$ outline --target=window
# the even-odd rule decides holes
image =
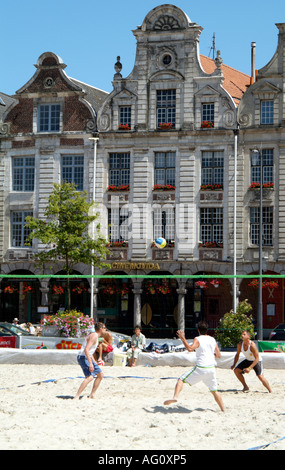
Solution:
[[[38,112],[38,132],[59,132],[60,128],[60,104],[43,104],[39,105]]]
[[[262,207],[262,231],[263,229],[262,238],[262,242],[263,246],[272,246],[273,242],[273,207]],[[255,245],[259,245],[259,231],[260,211],[260,207],[251,207],[250,210],[250,235],[251,243]]]
[[[84,160],[83,156],[70,155],[72,156],[62,156],[62,181],[75,184],[77,188],[77,190],[82,191],[83,189],[84,164]]]
[[[155,155],[155,185],[159,184],[164,185],[171,185],[175,186],[175,159],[176,155],[175,152],[156,152]]]
[[[261,100],[260,119],[260,123],[263,124],[273,124],[273,100],[263,100],[262,102]]]
[[[35,161],[34,157],[13,157],[12,162],[12,191],[34,191],[34,181]]]
[[[203,104],[202,105],[202,122],[205,121],[209,121],[213,123],[214,126],[214,103],[205,103]]]
[[[265,149],[261,151],[263,170],[263,184],[268,183],[273,183],[273,149]],[[261,162],[260,153],[258,153],[257,158],[251,161],[251,183],[260,183],[261,169]]]
[[[124,185],[129,185],[130,173],[130,153],[110,153],[110,157],[109,180],[110,184],[115,186]]]
[[[120,125],[125,125],[129,126],[130,129],[131,125],[131,107],[127,106],[123,106],[125,107],[120,107],[120,111],[119,122]]]
[[[108,217],[109,237],[109,241],[112,242],[124,241],[128,240],[128,222],[129,214],[128,209],[123,207],[123,208],[108,209]]]
[[[171,123],[173,127],[175,127],[176,119],[176,92],[175,88],[170,90],[157,90],[157,127],[164,123]]]
[[[214,185],[216,184],[223,185],[224,165],[224,155],[223,151],[214,151],[212,152],[206,151],[202,153],[202,168],[201,185]]]
[[[200,238],[203,243],[209,242],[222,243],[223,241],[223,208],[200,208]]]
[[[11,214],[11,243],[12,247],[24,247],[27,239],[31,231],[26,226],[25,218],[34,214],[29,211],[13,211]]]
[[[159,237],[165,238],[168,243],[175,240],[175,212],[174,208],[170,207],[164,208],[159,207],[154,209],[153,216],[153,236],[155,241]]]

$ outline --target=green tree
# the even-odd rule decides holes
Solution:
[[[53,184],[54,189],[49,197],[47,206],[45,210],[43,219],[32,217],[26,217],[27,226],[31,231],[27,243],[30,244],[33,239],[38,239],[44,247],[37,252],[36,258],[43,268],[45,265],[60,259],[64,261],[63,269],[68,275],[72,274],[74,265],[80,262],[88,265],[91,264],[98,267],[109,267],[109,265],[103,262],[106,257],[108,250],[106,246],[107,242],[100,233],[100,226],[96,221],[98,218],[98,213],[93,215],[95,203],[87,201],[87,193],[77,191],[74,184],[64,182],[61,184]],[[68,297],[68,309],[70,309],[70,279],[67,277]],[[94,221],[94,237],[89,234],[90,227],[93,226]]]
[[[252,307],[246,299],[238,304],[237,310],[236,314],[232,309],[229,313],[227,313],[220,319],[219,324],[215,331],[216,340],[220,343],[222,347],[235,347],[241,339],[241,335],[242,331],[246,330],[250,332],[252,339],[254,336],[254,326],[252,322],[252,317],[250,314]]]

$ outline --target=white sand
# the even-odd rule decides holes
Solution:
[[[241,386],[231,370],[217,369],[217,376],[226,409],[224,413],[220,411],[211,394],[202,383],[192,387],[184,385],[178,404],[167,407],[163,406],[164,400],[172,397],[176,380],[186,369],[182,367],[104,367],[105,377],[98,391],[96,401],[88,398],[92,386],[88,387],[79,401],[72,400],[81,382],[82,372],[78,365],[0,365],[0,449],[45,449],[152,450],[187,450],[202,449],[231,450],[235,449],[244,450],[271,443],[285,436],[285,419],[284,404],[285,370],[266,370],[265,375],[274,391],[270,395],[252,372],[246,376],[251,391],[247,393],[241,392]],[[270,450],[285,450],[285,439],[266,447]],[[56,378],[56,382],[42,383],[38,385],[33,383]]]

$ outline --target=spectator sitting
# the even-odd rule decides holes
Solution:
[[[29,333],[35,335],[36,333],[36,331],[32,323],[28,322],[27,325],[27,326]]]
[[[135,333],[132,337],[131,342],[131,347],[127,352],[128,361],[128,365],[131,367],[135,367],[136,365],[137,359],[141,351],[145,346],[146,342],[145,337],[141,332],[141,328],[137,325],[135,328]]]
[[[109,332],[105,330],[102,335],[101,340],[99,343],[94,355],[99,366],[100,365],[104,365],[103,357],[105,356],[109,353],[113,351],[113,345],[112,347],[113,339],[112,334]]]

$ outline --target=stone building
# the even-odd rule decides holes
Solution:
[[[43,217],[48,197],[53,188],[53,183],[59,183],[63,180],[76,183],[79,189],[89,190],[89,183],[93,165],[93,142],[89,139],[96,130],[96,120],[97,112],[108,93],[69,78],[64,71],[66,66],[56,54],[47,51],[38,58],[35,75],[12,97],[2,97],[5,106],[1,106],[2,120],[0,124],[1,152],[0,175],[1,224],[0,253],[2,274],[34,275],[42,273],[34,262],[34,253],[38,248],[36,243],[30,248],[25,245],[27,230],[25,226],[25,216]],[[37,306],[49,304],[52,312],[65,303],[64,295],[60,296],[54,294],[55,281],[45,279],[20,281],[14,278],[1,280],[1,308],[0,319],[10,321],[16,316],[22,321],[38,321]],[[89,313],[89,294],[80,297],[79,307]],[[61,272],[60,262],[47,271],[52,275]],[[80,266],[78,272],[82,274],[90,272],[90,266]],[[89,280],[79,281],[75,284],[85,284],[89,288]]]
[[[221,316],[232,308],[234,299],[233,279],[223,278],[218,284],[202,275],[232,275],[234,267],[234,183],[236,177],[236,257],[238,274],[252,274],[258,272],[258,189],[248,189],[260,181],[260,164],[251,164],[251,155],[256,147],[263,156],[264,207],[264,271],[283,274],[284,266],[283,205],[282,186],[284,142],[284,24],[279,24],[279,40],[276,54],[270,63],[251,77],[224,64],[219,50],[215,61],[199,54],[199,40],[203,28],[195,23],[180,9],[171,5],[161,5],[148,12],[143,22],[133,33],[137,41],[135,64],[129,76],[123,77],[123,65],[118,55],[113,80],[113,91],[109,94],[70,78],[64,72],[64,64],[55,54],[45,53],[38,59],[36,75],[11,99],[15,100],[4,115],[1,130],[1,153],[0,182],[4,229],[0,241],[2,273],[38,273],[33,261],[33,251],[22,247],[24,213],[43,214],[45,202],[53,183],[69,178],[88,191],[100,207],[102,232],[110,241],[109,270],[96,271],[94,302],[96,317],[105,321],[112,328],[130,332],[135,324],[141,323],[147,336],[173,336],[178,326],[186,329],[187,335],[194,334],[198,319],[205,318],[213,329]],[[268,330],[284,319],[283,282],[279,279],[277,288],[267,287],[263,291],[264,327]],[[39,280],[39,285],[30,302],[58,307],[65,299],[52,293],[53,280]],[[257,291],[249,286],[249,279],[238,279],[237,296],[250,299],[256,315]],[[7,281],[2,280],[0,319],[9,319],[10,297],[4,291]],[[27,299],[20,290],[14,297],[22,297],[23,318],[27,311]],[[168,245],[159,250],[154,243],[159,236],[165,238]],[[77,273],[88,276],[91,266],[77,266]],[[112,274],[139,276],[133,278],[107,279]],[[81,307],[88,313],[89,294],[86,293]],[[34,180],[32,185],[28,165],[34,165]],[[200,276],[206,288],[196,282],[192,275]],[[60,273],[59,263],[52,268],[51,274]],[[20,188],[12,186],[20,173]],[[159,275],[163,277],[144,279],[144,275]],[[87,288],[91,282],[88,278],[81,282]],[[89,139],[95,135],[99,137],[98,143]],[[95,195],[91,194],[95,174]],[[93,162],[95,154],[97,164],[94,170]],[[235,155],[238,169],[235,173]],[[74,297],[74,305],[80,300]]]

